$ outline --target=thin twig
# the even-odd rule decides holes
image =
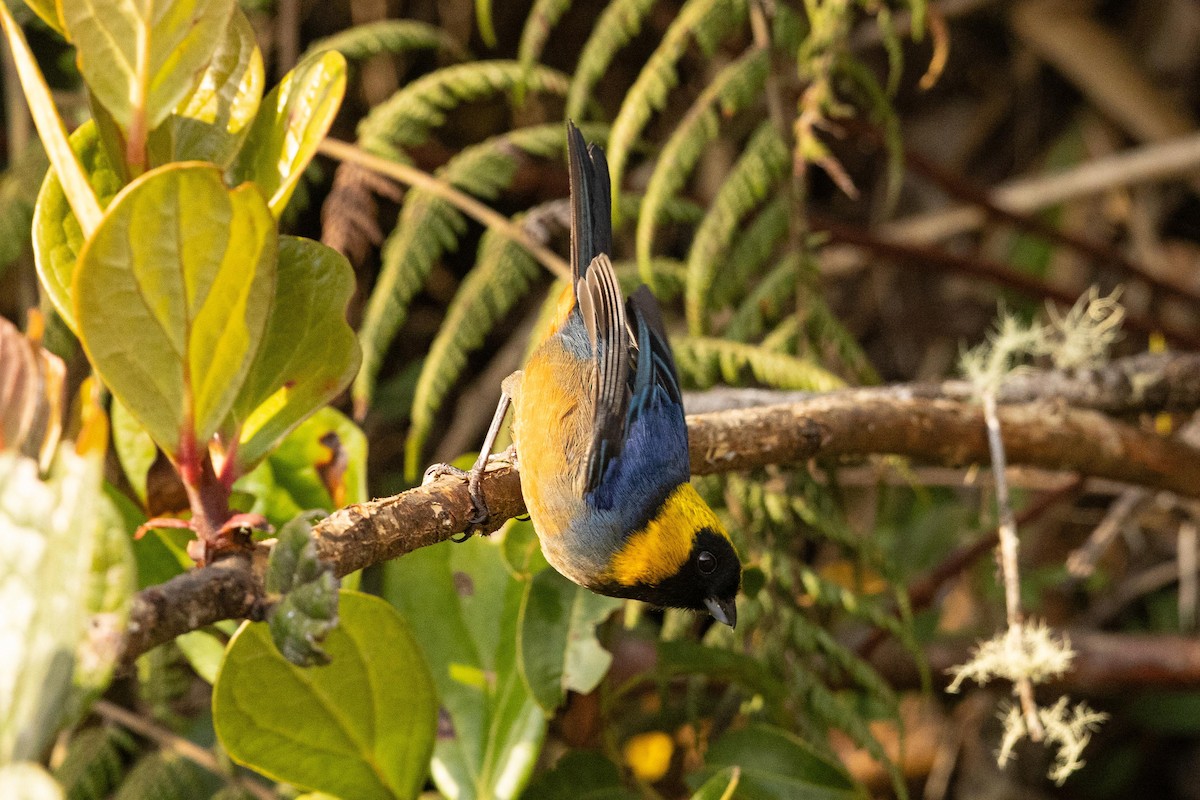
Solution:
[[[993,474],[995,482],[996,504],[998,512],[999,562],[1004,586],[1008,642],[1014,653],[1021,650],[1024,620],[1020,597],[1019,546],[1016,522],[1012,509],[1006,479],[1006,455],[1001,433],[995,393],[991,391],[983,391],[982,398]],[[1019,699],[1026,728],[1032,741],[1040,742],[1045,735],[1033,694],[1032,682],[1028,676],[1020,676],[1014,684],[1014,692]]]
[[[521,227],[485,204],[432,175],[415,167],[386,159],[369,153],[350,143],[326,138],[320,145],[320,152],[338,160],[356,164],[386,176],[403,184],[420,188],[448,202],[477,221],[523,247],[558,278],[570,279],[570,268],[566,261],[548,248],[534,241]]]

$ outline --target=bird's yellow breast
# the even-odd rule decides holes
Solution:
[[[679,572],[690,556],[696,534],[704,528],[729,538],[715,514],[703,500],[690,483],[683,483],[671,493],[654,517],[641,529],[630,534],[611,562],[609,580],[623,586],[656,585]]]

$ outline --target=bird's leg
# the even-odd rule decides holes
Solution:
[[[503,390],[495,413],[480,450],[479,456],[468,474],[468,488],[473,507],[470,521],[472,525],[482,525],[487,522],[490,515],[482,490],[482,480],[490,455],[511,401],[510,393]]]
[[[465,471],[451,465],[442,463],[431,465],[424,473],[422,484],[427,484],[447,475],[451,475],[466,479],[472,506],[467,535],[474,529],[484,525],[488,520],[490,513],[482,491],[482,480],[488,460],[511,401],[511,397],[509,391],[502,391],[500,400],[476,461],[469,471]]]

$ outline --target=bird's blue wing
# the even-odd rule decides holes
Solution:
[[[636,347],[630,351],[633,362],[629,371],[629,400],[623,427],[623,447],[605,466],[601,479],[588,496],[589,503],[600,510],[619,509],[641,524],[673,490],[690,479],[687,432],[678,377],[657,303],[648,289],[643,285],[632,294],[627,305],[627,316]]]

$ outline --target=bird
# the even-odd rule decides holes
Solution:
[[[510,402],[514,408],[512,434],[524,502],[546,559],[562,576],[602,595],[639,600],[655,606],[707,611],[719,622],[735,627],[742,566],[726,528],[691,483],[688,438],[679,380],[659,305],[645,284],[624,300],[612,261],[611,183],[602,148],[586,142],[578,127],[567,122],[571,220],[571,283],[560,297],[554,322],[522,369],[505,379],[497,411],[469,480],[476,522],[488,518],[480,480]]]

